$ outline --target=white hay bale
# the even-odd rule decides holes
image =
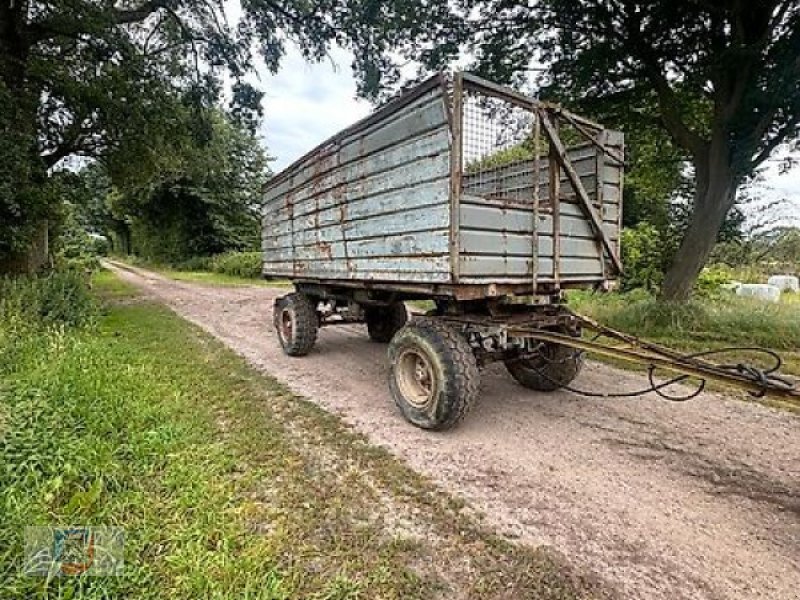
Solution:
[[[742,284],[742,282],[736,281],[731,281],[721,285],[721,289],[731,292],[735,292]]]
[[[741,284],[736,290],[737,295],[745,297],[751,297],[762,300],[772,302],[778,302],[781,294],[781,289],[775,285],[765,284]]]
[[[800,292],[800,281],[797,276],[785,275],[775,275],[768,278],[768,284],[778,287],[782,291],[797,293]]]

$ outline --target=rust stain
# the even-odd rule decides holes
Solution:
[[[332,259],[332,244],[329,242],[319,241],[316,245],[321,255],[323,255],[329,259]]]

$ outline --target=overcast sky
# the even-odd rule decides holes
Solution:
[[[262,70],[255,85],[264,91],[264,119],[261,129],[262,141],[275,160],[270,164],[274,172],[279,171],[329,137],[368,114],[372,108],[369,103],[355,98],[356,88],[350,67],[350,53],[336,48],[331,53],[331,60],[318,64],[307,64],[295,49],[290,48],[278,74],[273,76]],[[765,182],[759,186],[760,194],[767,200],[786,198],[791,202],[780,210],[785,221],[800,226],[800,166],[786,175],[779,175],[776,164],[767,168]],[[757,207],[749,210],[754,220],[759,216]]]

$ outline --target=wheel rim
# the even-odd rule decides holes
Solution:
[[[416,408],[423,408],[429,405],[434,397],[436,389],[436,385],[433,368],[427,356],[423,353],[415,349],[405,349],[396,361],[395,374],[396,382],[400,392],[407,402]]]
[[[281,312],[280,319],[280,323],[279,328],[282,339],[287,343],[291,341],[293,332],[293,321],[291,311],[285,309]]]

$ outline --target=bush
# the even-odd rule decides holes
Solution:
[[[624,273],[622,285],[626,289],[642,288],[651,291],[655,291],[660,287],[664,277],[665,269],[665,242],[664,237],[654,226],[644,223],[631,228],[622,229],[621,240],[622,258]]]
[[[230,252],[214,256],[211,261],[211,269],[213,272],[246,278],[260,278],[262,271],[262,256],[260,252]]]
[[[256,279],[261,277],[262,269],[262,256],[260,252],[240,252],[232,251],[212,256],[195,257],[173,265],[177,269],[183,271],[206,271],[238,277]]]
[[[36,277],[21,277],[0,279],[0,326],[13,322],[23,322],[30,326],[53,325],[80,326],[90,321],[96,313],[96,305],[89,291],[86,274],[76,270],[67,270]]]
[[[709,296],[720,291],[722,285],[729,283],[733,280],[731,269],[723,265],[712,265],[703,269],[699,275],[695,284],[695,291],[701,295]]]

